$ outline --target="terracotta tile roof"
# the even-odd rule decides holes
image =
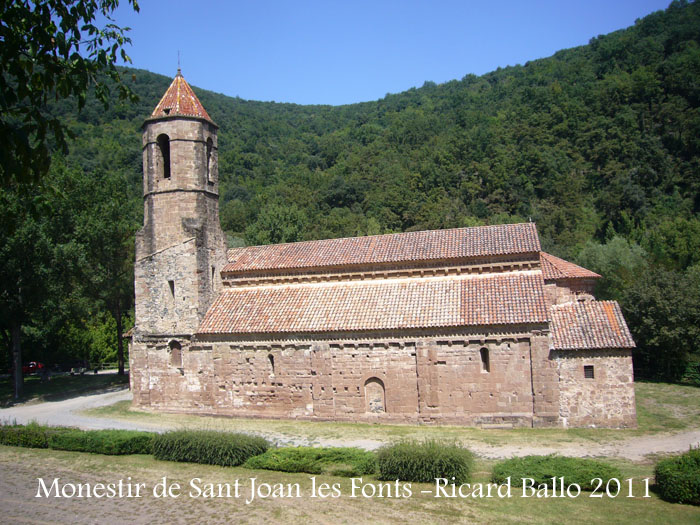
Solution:
[[[552,306],[551,317],[552,348],[559,350],[622,348],[634,348],[635,344],[623,317],[618,303],[614,301],[589,301],[585,302],[576,302]]]
[[[465,258],[540,252],[540,243],[534,223],[512,224],[414,232],[280,244],[233,249],[228,252],[229,263],[221,271],[231,273],[266,270],[339,266]]]
[[[184,78],[179,70],[171,84],[152,113],[151,118],[182,115],[183,116],[190,116],[203,118],[213,123],[213,122],[192,89]]]
[[[548,322],[549,314],[544,295],[544,283],[540,272],[524,272],[480,278],[469,278],[462,281],[462,301],[463,325],[512,324],[531,322]]]
[[[543,274],[545,280],[553,280],[571,278],[600,278],[600,275],[575,264],[554,256],[545,252],[540,252],[540,260]]]
[[[303,332],[380,330],[496,324],[545,323],[549,319],[540,271],[462,278],[424,278],[308,285],[289,285],[233,288],[223,292],[208,311],[198,330],[200,334]]]

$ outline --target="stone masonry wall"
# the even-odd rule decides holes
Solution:
[[[600,351],[587,350],[583,351],[559,351],[553,356],[558,365],[560,388],[560,415],[564,426],[580,427],[585,426],[608,427],[636,427],[636,414],[631,350],[618,350]],[[593,378],[585,378],[584,366],[593,366]]]
[[[427,337],[413,339],[343,340],[292,340],[283,342],[182,342],[182,362],[172,363],[172,352],[167,341],[132,343],[134,405],[168,411],[180,411],[248,417],[275,417],[353,421],[434,422],[483,425],[531,426],[533,418],[533,399],[530,369],[530,342],[526,336],[499,339],[477,338],[446,339]],[[486,371],[481,349],[488,351]]]
[[[531,341],[531,359],[533,388],[534,392],[533,399],[533,411],[535,415],[533,425],[537,427],[544,426],[553,426],[559,424],[559,380],[556,362],[550,360],[549,335],[541,332],[533,334]]]
[[[489,425],[497,424],[529,425],[532,418],[532,387],[530,371],[529,342],[527,338],[497,340],[486,339],[445,339],[419,341],[417,350],[418,376],[422,420],[434,419],[443,422],[450,422]]]
[[[211,357],[211,351],[201,349],[193,350],[188,340],[178,339],[181,349],[176,356],[167,341],[149,342],[133,342],[130,349],[130,381],[136,407],[161,407],[171,410],[208,413],[212,406]]]
[[[545,292],[548,304],[553,305],[565,303],[578,300],[591,300],[595,297],[592,296],[595,285],[595,280],[591,279],[559,279],[555,281],[550,280],[545,281]]]
[[[371,418],[382,416],[394,420],[415,419],[417,411],[415,369],[414,344],[410,342],[391,344],[364,343],[348,344],[321,342],[303,342],[296,344],[235,344],[217,343],[214,348],[214,371],[218,381],[215,403],[216,411],[223,414],[274,417],[299,417],[352,420],[366,415]],[[365,398],[365,383],[374,377],[385,386],[385,411],[367,414]]]
[[[198,271],[195,241],[193,237],[189,242],[182,243],[138,261],[135,266],[135,314],[138,332],[153,334],[192,334],[200,323],[197,309],[196,292],[200,275]],[[172,290],[170,285],[172,280]]]

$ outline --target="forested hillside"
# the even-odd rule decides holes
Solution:
[[[690,363],[700,360],[700,31],[700,3],[674,1],[666,11],[651,14],[628,29],[593,38],[587,46],[560,51],[554,56],[438,85],[433,83],[376,101],[337,107],[266,103],[231,98],[193,87],[218,126],[222,224],[232,245],[267,243],[532,220],[536,222],[545,249],[605,275],[598,297],[619,299],[639,346],[635,364],[642,375],[700,380],[700,374]],[[63,278],[55,274],[57,258],[65,263],[64,280],[86,281],[78,270],[107,271],[93,264],[97,244],[84,241],[89,228],[97,228],[99,240],[119,236],[114,248],[129,266],[131,235],[141,225],[141,126],[172,79],[129,69],[130,84],[140,98],[139,104],[116,103],[107,110],[92,100],[80,114],[70,102],[55,106],[56,115],[69,122],[75,134],[68,155],[55,154],[51,175],[38,196],[3,193],[3,226],[14,235],[27,220],[45,221],[47,208],[63,221],[36,227],[46,243],[44,258],[33,255],[31,246],[18,256],[10,234],[0,249],[3,279],[28,271],[26,260],[42,262],[35,279],[45,282]],[[39,300],[24,329],[30,342],[26,356],[40,358],[78,355],[89,347],[95,358],[114,349],[106,300],[93,289],[107,278],[104,274],[91,285],[71,287],[71,308],[59,301],[51,314]],[[28,200],[43,202],[30,218],[10,211]]]

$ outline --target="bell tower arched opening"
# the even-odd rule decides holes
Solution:
[[[170,137],[166,134],[160,134],[156,140],[158,148],[160,164],[160,173],[162,178],[169,179],[171,175],[170,148]]]

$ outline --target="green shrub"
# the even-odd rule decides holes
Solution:
[[[694,449],[682,455],[662,460],[655,466],[655,479],[660,496],[665,500],[672,502],[687,503],[700,506],[700,449]]]
[[[286,472],[303,472],[313,474],[326,473],[341,476],[350,477],[376,473],[376,458],[374,453],[355,448],[327,448],[305,447],[284,447],[269,450],[263,454],[249,458],[244,464],[246,468],[271,470]]]
[[[27,425],[5,424],[0,425],[0,444],[12,446],[35,448],[48,448],[49,431],[49,427],[43,426],[34,422]]]
[[[153,454],[157,459],[164,460],[231,466],[241,465],[250,457],[264,453],[271,445],[263,438],[244,434],[220,432],[214,431],[196,431],[180,430],[157,435],[153,442]]]
[[[450,482],[463,483],[469,481],[473,465],[473,456],[470,451],[455,444],[433,441],[405,441],[383,447],[377,452],[377,461],[381,480],[397,480],[420,482],[432,482],[437,478],[447,478]]]
[[[509,459],[498,463],[493,467],[491,481],[498,484],[505,483],[510,476],[513,487],[521,487],[523,478],[533,478],[536,486],[542,484],[551,484],[551,477],[563,477],[566,488],[576,482],[583,490],[593,490],[598,483],[590,483],[594,478],[601,478],[604,486],[610,478],[621,479],[621,472],[615,466],[596,460],[548,455],[550,456],[530,456]]]
[[[147,432],[124,430],[101,430],[85,431],[74,429],[69,429],[66,431],[52,434],[49,439],[49,447],[53,449],[74,451],[96,453],[108,455],[147,454],[152,454],[152,444],[155,434]]]

